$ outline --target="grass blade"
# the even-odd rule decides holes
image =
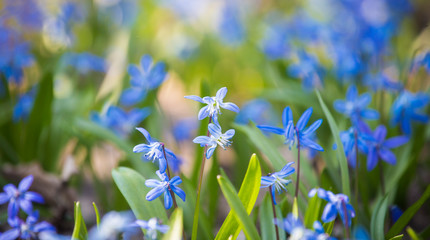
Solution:
[[[371,219],[370,228],[371,239],[384,239],[384,228],[386,212],[387,212],[388,202],[389,198],[388,197],[388,192],[384,197],[384,198],[379,201],[374,209]]]
[[[75,208],[74,212],[75,222],[74,229],[72,235],[72,240],[86,240],[88,237],[86,226],[82,216],[81,208],[80,206],[80,202],[76,202],[75,204]]]

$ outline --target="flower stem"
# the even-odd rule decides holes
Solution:
[[[275,219],[277,220],[276,211],[274,201],[274,196],[272,194],[272,186],[269,186],[269,193],[271,197],[272,203],[272,207],[274,218]],[[279,225],[275,224],[276,238],[278,240],[279,240],[279,235],[278,226]]]
[[[350,234],[349,221],[347,211],[346,204],[344,200],[341,201],[344,213],[345,219],[344,218],[344,223],[346,234],[346,239],[350,239]]]
[[[359,184],[359,164],[358,147],[358,136],[357,129],[355,129],[354,132],[354,137],[355,143],[354,141],[355,153],[355,195],[356,209],[358,206],[358,202],[359,196],[358,198]]]
[[[297,133],[297,148],[298,152],[297,169],[297,175],[296,186],[295,197],[298,201],[299,184],[300,178],[300,146],[299,131],[297,130],[296,129]]]
[[[201,188],[204,170],[205,166],[206,156],[207,146],[205,146],[204,149],[201,167],[199,175],[197,192],[197,196],[195,209],[193,222],[192,235],[192,240],[196,240],[197,238],[198,223],[200,206],[200,202]],[[212,121],[212,117],[210,117],[209,120],[209,125]],[[208,138],[210,134],[209,130],[208,129],[207,134]]]

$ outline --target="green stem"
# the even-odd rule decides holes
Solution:
[[[206,160],[206,156],[205,154],[207,150],[207,146],[205,146],[203,154],[202,162],[200,171],[199,176],[197,192],[197,196],[195,209],[193,221],[192,236],[192,240],[196,240],[197,238],[198,225],[200,206],[200,202],[201,188],[204,170]],[[209,125],[212,121],[212,117],[210,117],[209,120]],[[208,129],[207,134],[208,138],[210,134],[209,130]]]
[[[272,186],[269,186],[269,194],[271,197],[272,203],[272,207],[274,218],[277,221],[276,211],[274,201],[274,196],[272,194]],[[279,232],[277,222],[275,224],[276,238],[277,240],[281,239],[279,237]]]

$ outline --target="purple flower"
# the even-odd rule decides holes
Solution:
[[[3,203],[9,202],[8,209],[8,216],[12,219],[17,216],[20,208],[25,212],[30,215],[33,211],[32,202],[40,203],[44,203],[44,200],[42,196],[36,192],[28,191],[33,181],[33,177],[34,176],[30,175],[22,179],[17,189],[13,184],[8,184],[4,186],[4,192],[0,193],[0,204],[5,204]]]
[[[322,216],[322,221],[326,223],[335,220],[337,214],[339,214],[345,226],[347,223],[350,227],[351,223],[351,218],[355,217],[355,212],[352,206],[349,202],[348,196],[343,194],[334,194],[330,191],[327,191],[321,188],[317,189],[314,188],[309,192],[308,197],[314,197],[316,193],[319,198],[326,200],[328,202],[324,209]],[[345,221],[347,216],[348,223]]]
[[[322,119],[317,120],[307,128],[305,128],[309,120],[313,110],[312,108],[307,109],[302,115],[298,121],[296,126],[294,127],[292,111],[288,105],[283,112],[282,121],[285,128],[281,128],[264,125],[258,125],[257,127],[262,130],[274,133],[280,135],[284,135],[286,139],[285,144],[289,145],[290,148],[299,140],[301,146],[310,148],[319,151],[323,151],[325,150],[312,139],[314,137],[314,133],[319,127],[322,123]]]
[[[373,170],[376,166],[380,158],[384,161],[392,165],[396,164],[396,157],[393,152],[390,151],[390,149],[395,148],[407,143],[410,139],[406,136],[399,136],[387,139],[385,139],[387,134],[387,128],[383,125],[379,125],[372,134],[370,128],[366,130],[368,133],[373,135],[375,141],[369,142],[365,147],[365,152],[367,155],[367,167],[368,171]]]
[[[133,148],[133,152],[138,153],[146,153],[141,158],[148,161],[152,161],[159,160],[159,169],[161,173],[165,172],[167,168],[167,163],[163,153],[163,143],[157,141],[152,139],[148,131],[143,128],[135,128],[143,134],[146,139],[148,143],[146,144],[138,144]],[[165,152],[166,150],[167,161],[171,162],[175,162],[179,161],[173,152],[167,148],[164,148]],[[174,163],[173,166],[178,163]]]
[[[145,185],[154,189],[150,190],[146,196],[146,200],[151,201],[157,198],[164,193],[164,205],[166,209],[170,209],[172,207],[173,201],[170,190],[174,192],[177,195],[184,201],[186,196],[184,191],[177,186],[182,183],[182,181],[179,176],[176,176],[169,180],[169,179],[166,173],[161,173],[159,170],[155,172],[161,180],[160,181],[153,179],[149,179],[145,181]]]
[[[206,136],[199,136],[194,139],[193,142],[199,144],[203,147],[204,146],[208,146],[206,154],[206,159],[208,159],[212,157],[214,151],[218,145],[222,147],[225,151],[226,147],[227,147],[231,145],[231,143],[230,139],[234,136],[236,130],[232,129],[226,131],[223,135],[221,127],[217,124],[210,123],[208,127],[208,129],[211,135],[210,137]]]
[[[366,108],[371,101],[371,96],[369,93],[365,93],[360,96],[359,97],[357,88],[352,84],[348,89],[346,96],[346,100],[336,100],[334,103],[334,108],[339,112],[349,117],[353,123],[355,123],[362,118],[372,120],[379,118],[379,113],[375,110]]]
[[[227,91],[227,87],[223,87],[217,91],[216,96],[212,97],[208,97],[208,96],[202,98],[198,96],[193,95],[187,96],[185,96],[185,98],[200,102],[201,103],[207,104],[207,106],[203,107],[199,112],[198,117],[199,121],[207,117],[211,117],[214,123],[218,123],[217,118],[218,118],[218,114],[221,114],[221,109],[219,108],[223,108],[237,113],[239,112],[239,108],[236,104],[229,102],[224,103],[223,100],[226,95]]]
[[[8,218],[8,223],[13,228],[5,232],[0,236],[0,240],[6,240],[23,239],[27,240],[34,239],[39,239],[38,235],[43,232],[52,232],[56,230],[52,225],[45,221],[39,222],[38,224],[39,215],[38,211],[34,211],[33,213],[29,214],[25,222],[16,216],[12,218]]]
[[[289,176],[295,172],[295,169],[290,165],[294,164],[294,162],[290,162],[281,169],[281,171],[270,174],[267,176],[262,176],[261,179],[261,188],[271,187],[271,192],[275,206],[277,204],[275,198],[275,191],[276,191],[280,194],[281,194],[283,190],[287,191],[286,186],[287,185],[293,181],[285,179],[283,179]]]

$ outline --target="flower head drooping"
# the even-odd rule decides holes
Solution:
[[[283,112],[282,121],[285,129],[264,125],[258,125],[257,127],[262,130],[274,133],[280,135],[284,135],[286,139],[285,144],[289,145],[290,148],[295,144],[298,138],[301,146],[310,148],[319,151],[324,151],[324,149],[314,141],[312,139],[314,132],[318,129],[322,122],[322,119],[315,121],[312,125],[305,129],[313,110],[312,108],[307,109],[302,115],[298,121],[296,126],[294,126],[292,112],[290,107],[286,107]]]
[[[163,62],[159,62],[153,65],[153,58],[149,55],[143,55],[140,61],[140,67],[133,65],[129,66],[128,71],[131,78],[130,82],[132,87],[125,90],[124,91],[121,96],[121,104],[126,106],[130,106],[139,102],[143,100],[146,96],[148,90],[152,90],[160,86],[167,77],[167,73],[165,69],[165,65]]]
[[[43,203],[44,201],[43,197],[39,194],[35,192],[28,191],[33,181],[33,177],[34,176],[30,175],[22,179],[17,189],[13,184],[8,184],[4,186],[4,192],[0,194],[0,204],[5,204],[3,203],[9,202],[8,209],[8,218],[12,219],[17,216],[20,208],[25,212],[30,215],[32,214],[33,210],[32,202]]]
[[[27,218],[25,222],[16,216],[8,219],[8,223],[13,228],[1,234],[1,239],[39,239],[38,236],[40,233],[47,232],[54,232],[55,228],[47,222],[43,221],[38,223],[39,215],[38,211],[33,211]]]
[[[208,97],[208,96],[202,98],[198,96],[193,95],[187,96],[185,96],[185,98],[197,101],[208,105],[204,107],[199,111],[198,117],[199,121],[207,117],[211,117],[214,123],[218,123],[218,114],[221,114],[221,109],[219,108],[223,108],[234,112],[239,112],[239,108],[236,104],[229,102],[224,103],[223,100],[226,95],[227,91],[227,87],[223,87],[217,91],[216,96],[212,97]]]
[[[150,179],[146,180],[145,185],[148,187],[154,188],[146,194],[146,200],[151,201],[157,198],[164,193],[164,205],[166,209],[170,209],[173,203],[173,201],[170,190],[174,192],[177,195],[184,201],[186,196],[184,191],[176,186],[182,183],[182,181],[179,176],[176,176],[169,180],[169,179],[166,173],[161,173],[159,170],[155,172],[162,181],[159,181],[154,179]]]
[[[222,147],[225,151],[226,147],[227,147],[231,145],[231,143],[230,139],[234,136],[236,130],[232,129],[226,131],[223,135],[221,127],[217,124],[210,123],[208,127],[208,129],[211,135],[210,137],[206,136],[199,136],[194,139],[193,142],[199,144],[203,147],[204,146],[208,146],[206,154],[206,158],[208,159],[212,156],[214,151],[218,145]]]
[[[281,171],[270,174],[267,176],[262,176],[261,179],[261,188],[271,187],[271,193],[273,197],[273,200],[275,205],[277,204],[275,198],[275,191],[277,191],[280,195],[283,191],[283,190],[287,191],[286,186],[287,185],[293,181],[285,179],[285,178],[289,176],[295,172],[295,170],[291,165],[295,162],[291,162],[289,163],[283,167]]]
[[[150,239],[155,240],[157,239],[157,232],[165,233],[169,230],[169,226],[160,224],[157,218],[152,218],[147,221],[141,220],[137,220],[132,224],[129,226],[134,227],[139,227],[144,229],[147,230],[146,236]]]
[[[324,209],[322,216],[322,221],[326,223],[334,220],[337,214],[339,214],[344,224],[350,226],[351,224],[351,218],[355,217],[355,212],[352,206],[349,202],[348,196],[343,194],[334,194],[330,191],[327,191],[321,188],[317,189],[313,188],[309,193],[308,196],[311,197],[315,196],[316,193],[319,198],[326,200],[328,202]],[[345,221],[348,220],[348,222]]]
[[[421,109],[425,108],[425,106],[429,104],[430,100],[430,95],[423,93],[418,93],[414,94],[410,92],[405,90],[398,97],[394,102],[392,106],[391,111],[392,116],[391,123],[392,125],[396,125],[400,124],[402,130],[406,135],[410,135],[412,132],[412,121],[416,121],[426,123],[429,121],[429,117],[420,112]]]
[[[388,139],[385,139],[387,134],[387,128],[383,125],[379,125],[372,134],[371,129],[367,129],[368,134],[373,135],[374,141],[370,142],[367,142],[364,149],[367,154],[367,167],[368,171],[373,170],[376,166],[380,158],[386,162],[393,165],[396,164],[396,157],[393,152],[390,151],[391,148],[395,148],[400,146],[408,142],[409,138],[406,136],[399,136]]]
[[[161,173],[165,172],[167,168],[167,164],[163,151],[163,143],[157,141],[151,138],[150,133],[149,135],[148,131],[143,128],[135,128],[139,131],[144,135],[148,143],[149,144],[139,144],[137,145],[133,148],[133,152],[138,153],[144,153],[146,154],[142,155],[142,159],[149,161],[153,161],[158,160],[159,162],[159,169]],[[180,161],[178,159],[172,151],[166,148],[164,148],[166,152],[166,156],[168,157],[167,161],[174,163],[170,165],[173,165],[177,164],[176,161]]]
[[[353,85],[348,88],[346,100],[336,100],[334,103],[334,108],[339,112],[349,117],[353,123],[356,123],[363,118],[371,120],[378,119],[380,114],[375,110],[366,108],[371,100],[371,96],[369,93],[365,93],[360,96],[358,94],[358,89]]]

